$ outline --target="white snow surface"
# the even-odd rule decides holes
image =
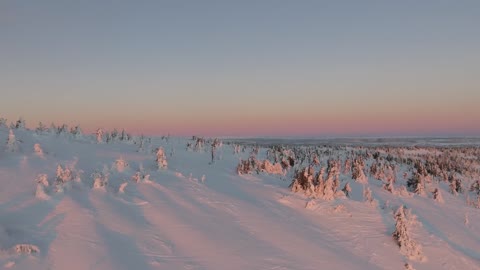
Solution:
[[[403,269],[407,262],[416,269],[480,269],[480,210],[465,206],[465,200],[460,196],[455,197],[443,190],[444,204],[437,204],[430,198],[418,196],[397,196],[386,191],[379,185],[370,184],[377,205],[366,204],[362,198],[363,186],[351,179],[352,198],[343,197],[330,201],[308,198],[300,193],[293,193],[288,189],[291,179],[278,175],[256,174],[238,176],[235,169],[240,158],[248,158],[248,153],[234,154],[231,147],[224,145],[218,150],[220,158],[212,164],[209,151],[195,152],[186,149],[187,139],[173,138],[167,140],[153,138],[146,151],[138,151],[138,144],[119,142],[98,144],[95,136],[72,139],[63,135],[39,135],[32,131],[17,129],[14,134],[20,145],[18,152],[0,151],[0,267],[15,269],[226,269]],[[421,245],[426,261],[411,261],[402,254],[391,233],[395,230],[394,211],[402,204],[411,209],[420,224],[412,228],[412,238]],[[70,168],[76,177],[59,188],[55,188],[56,170],[58,165]],[[159,146],[165,150],[169,168],[159,171],[155,159],[155,151]],[[92,175],[101,172],[107,182],[105,187],[93,189]],[[8,129],[0,127],[0,147],[5,147],[9,134]],[[51,186],[47,187],[37,181],[40,174],[47,174]],[[131,179],[138,171],[151,177],[136,182]],[[118,171],[115,166],[120,158],[129,164]],[[39,144],[44,153],[40,156],[35,151],[34,144]],[[15,247],[32,247],[30,252],[14,252],[24,250]],[[465,224],[465,216],[468,211],[469,223]]]

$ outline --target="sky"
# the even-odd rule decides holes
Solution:
[[[40,122],[79,125],[88,133],[100,127],[107,129],[124,128],[132,133],[153,135],[264,136],[480,136],[480,1],[409,1],[295,1],[291,0],[221,1],[35,1],[0,0],[0,116],[13,121],[22,116],[32,129]]]

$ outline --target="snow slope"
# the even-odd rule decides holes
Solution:
[[[378,203],[374,206],[364,202],[362,196],[362,186],[352,181],[352,197],[328,201],[307,199],[303,194],[293,193],[288,189],[291,179],[263,174],[237,176],[235,169],[240,159],[248,157],[248,153],[234,154],[231,147],[224,145],[217,150],[220,157],[212,165],[210,151],[193,152],[185,149],[189,140],[180,138],[161,139],[153,138],[140,153],[138,144],[119,142],[107,144],[97,144],[95,138],[86,136],[75,139],[67,135],[36,134],[28,130],[14,130],[20,149],[15,153],[0,151],[0,267],[16,269],[304,269],[403,269],[407,261],[416,269],[480,269],[480,210],[465,207],[464,200],[444,192],[445,203],[440,205],[425,197],[393,196],[371,180],[370,186]],[[410,261],[401,254],[391,235],[395,228],[393,213],[400,204],[405,204],[417,217],[418,225],[414,226],[413,237],[423,248],[426,261]],[[58,193],[53,185],[58,165],[70,169],[76,177],[66,183]],[[167,155],[168,168],[158,170],[155,160],[156,147],[163,147]],[[95,171],[108,177],[108,185],[94,189],[92,175]],[[45,194],[36,193],[37,185],[36,179],[39,174],[47,174],[49,186],[43,188]],[[15,248],[19,243],[38,247],[38,252],[18,252]],[[0,126],[0,140],[2,144],[7,141],[8,129]],[[138,172],[151,177],[136,182],[131,179]],[[43,157],[33,151],[37,142],[43,150]],[[120,158],[129,164],[123,169],[115,162]],[[470,221],[465,224],[465,213]]]

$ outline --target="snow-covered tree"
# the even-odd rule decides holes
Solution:
[[[424,258],[421,251],[421,246],[418,244],[411,238],[409,230],[409,221],[408,221],[405,213],[405,209],[402,204],[395,213],[395,230],[392,235],[395,241],[398,245],[402,253],[410,259],[422,260]]]
[[[424,177],[421,173],[417,172],[415,172],[412,176],[407,182],[407,185],[410,189],[412,191],[416,194],[421,195],[425,195],[425,184]]]
[[[112,142],[116,142],[118,140],[119,134],[117,129],[115,128],[114,128],[110,135],[111,136],[111,140]]]
[[[58,166],[57,164],[56,177],[56,183],[61,184],[63,184],[69,181],[73,180],[74,176],[72,171],[67,167],[63,168],[60,164]]]
[[[10,129],[9,132],[9,134],[6,145],[6,151],[9,152],[18,152],[19,148],[19,145],[14,133],[12,129]]]
[[[82,135],[83,134],[81,129],[80,126],[76,125],[78,126],[76,126],[72,128],[71,128],[70,132],[73,136],[75,138],[80,138]]]
[[[323,166],[318,173],[316,175],[314,179],[315,189],[315,191],[317,195],[317,197],[321,197],[320,198],[324,196],[325,183],[324,176],[325,172],[325,168]]]
[[[352,190],[348,182],[344,185],[344,186],[342,190],[347,197],[350,197],[350,194]]]
[[[104,133],[103,129],[99,128],[99,130],[98,128],[95,134],[96,134],[96,138],[98,144],[103,143],[103,137]]]
[[[394,178],[390,177],[387,179],[387,183],[383,185],[383,188],[387,191],[393,194],[395,194],[394,183]]]
[[[26,125],[25,120],[24,121],[23,117],[20,117],[17,121],[15,125],[15,129],[25,129]]]
[[[162,147],[159,147],[156,154],[156,162],[159,169],[166,169],[168,165],[168,164],[164,150]]]
[[[294,192],[298,192],[302,191],[306,193],[308,197],[309,196],[315,196],[315,187],[313,183],[313,175],[309,173],[312,171],[307,167],[304,168],[296,171],[292,182],[289,186],[293,193]]]
[[[35,143],[37,144],[34,144],[34,152],[37,156],[42,158],[44,157],[44,153],[42,148],[41,147],[39,143]]]
[[[439,188],[434,188],[436,189],[432,192],[433,196],[433,198],[436,202],[440,203],[443,203],[444,201],[441,193]]]
[[[365,202],[366,202],[373,205],[375,204],[375,200],[373,198],[372,192],[370,188],[364,186],[363,191],[363,195]]]
[[[323,196],[323,199],[328,200],[333,200],[336,190],[334,190],[334,180],[332,176],[328,177],[328,175],[326,180],[325,180]]]
[[[348,158],[345,159],[344,168],[344,174],[348,174],[352,171],[352,167],[351,160]]]
[[[368,180],[364,172],[364,168],[365,164],[362,158],[355,158],[354,161],[352,169],[352,178],[355,179],[356,182],[363,184],[367,184],[368,182]]]
[[[140,152],[141,153],[145,151],[145,138],[143,134],[139,137],[138,141],[140,142],[138,142],[139,146],[137,150],[137,152]]]
[[[221,145],[222,144],[220,140],[216,138],[215,138],[212,143],[211,146],[211,164],[213,164],[218,157],[217,154],[217,150]]]
[[[35,130],[36,133],[39,134],[43,134],[48,131],[48,128],[41,122],[39,122],[38,126]]]
[[[67,124],[63,124],[57,128],[56,134],[59,135],[64,135],[68,134],[69,130],[69,128]]]
[[[480,180],[475,180],[471,185],[470,190],[471,192],[475,192],[476,194],[480,194]]]
[[[7,123],[7,119],[2,117],[0,117],[0,128],[8,128]]]
[[[115,161],[115,167],[118,172],[123,172],[129,165],[127,161],[122,157],[121,157]]]
[[[107,185],[108,181],[108,177],[106,174],[99,172],[94,172],[92,175],[93,183],[93,187],[94,189],[98,189],[105,188]]]
[[[449,184],[450,189],[450,193],[451,193],[456,196],[457,194],[458,196],[458,192],[457,181],[456,182],[453,178],[450,182],[450,186]]]

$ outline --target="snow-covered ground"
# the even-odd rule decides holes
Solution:
[[[341,186],[348,182],[352,190],[350,197],[339,197],[333,200],[309,198],[302,193],[293,193],[289,187],[293,174],[293,168],[286,175],[254,174],[237,175],[236,169],[240,159],[247,159],[251,150],[234,154],[234,147],[228,145],[218,146],[213,164],[209,145],[204,146],[205,150],[193,151],[194,140],[178,138],[155,138],[140,145],[139,141],[97,143],[95,136],[79,136],[75,138],[70,134],[37,134],[32,130],[14,129],[16,150],[7,145],[9,129],[0,127],[0,169],[0,267],[16,269],[277,269],[404,269],[407,262],[415,269],[480,269],[480,210],[466,205],[464,195],[450,195],[447,183],[437,184],[442,192],[444,203],[434,201],[431,194],[423,196],[410,194],[394,195],[382,189],[382,182],[369,177],[367,186],[372,190],[374,203],[365,202],[363,195],[364,185],[356,182],[347,174],[340,174]],[[400,205],[405,205],[417,219],[416,223],[410,214],[409,232],[412,239],[421,246],[423,259],[411,260],[404,255],[392,237],[395,227],[394,213]],[[157,147],[163,148],[167,163],[165,168],[159,168],[157,160]],[[261,148],[258,158],[265,159],[265,150]],[[397,189],[404,180],[396,182]]]

